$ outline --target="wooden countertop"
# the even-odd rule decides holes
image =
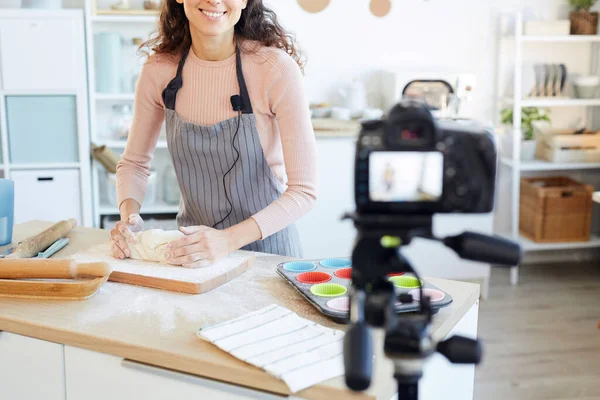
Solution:
[[[201,326],[229,319],[274,303],[290,309],[301,316],[330,327],[345,329],[344,325],[337,325],[320,314],[275,273],[276,264],[289,258],[257,253],[257,264],[243,275],[223,286],[204,294],[190,295],[107,282],[95,296],[85,301],[49,301],[0,298],[0,330],[114,355],[144,363],[278,394],[290,394],[287,386],[281,381],[254,367],[244,363],[197,337],[196,332]],[[396,391],[391,361],[382,355],[382,333],[378,330],[373,334],[376,362],[372,385],[368,391],[358,394],[347,390],[342,376],[304,390],[293,395],[301,398],[330,400],[338,398],[381,399],[389,400]],[[479,298],[479,285],[431,278],[430,282],[451,294],[454,300],[450,306],[441,310],[434,318],[432,333],[436,339],[443,339]],[[69,236],[71,243],[54,256],[64,258],[109,239],[108,231],[78,227]],[[33,221],[15,227],[14,241],[35,234],[50,225],[46,222]]]

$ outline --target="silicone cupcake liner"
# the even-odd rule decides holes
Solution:
[[[400,276],[394,276],[388,279],[397,287],[400,288],[410,288],[408,289],[417,288],[423,285],[423,282],[418,280],[416,277],[405,275]]]
[[[344,269],[339,269],[334,272],[334,275],[339,278],[344,279],[350,280],[352,277],[352,268],[342,268]]]
[[[311,271],[316,269],[316,265],[312,263],[308,262],[303,262],[300,261],[296,262],[290,262],[283,264],[283,268],[291,272],[302,272]]]
[[[445,296],[445,293],[439,290],[435,289],[424,288],[426,289],[422,289],[424,295],[429,297],[432,304],[443,300]],[[415,301],[419,301],[420,299],[419,295],[420,297],[419,291],[418,289],[414,289],[409,292],[413,297],[414,302]]]
[[[337,311],[348,312],[349,310],[349,297],[345,296],[346,297],[340,297],[329,300],[326,304],[330,308]]]
[[[395,273],[391,273],[387,275],[388,277],[401,276],[405,274],[404,272],[397,272]]]
[[[311,287],[310,290],[311,293],[317,296],[324,297],[334,297],[343,295],[347,292],[347,288],[341,285],[332,283],[320,283],[322,284],[317,284]]]
[[[299,282],[307,284],[315,284],[327,282],[331,280],[332,278],[330,274],[323,272],[314,271],[312,272],[304,272],[297,275],[296,278]]]
[[[342,258],[329,258],[320,261],[320,265],[321,265],[327,268],[346,268],[351,266],[352,264],[351,260]]]

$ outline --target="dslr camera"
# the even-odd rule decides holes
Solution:
[[[417,100],[403,100],[395,105],[388,113],[387,119],[364,121],[358,138],[355,162],[355,200],[357,212],[361,214],[409,214],[430,215],[436,213],[484,213],[493,211],[497,162],[497,155],[492,132],[473,121],[467,120],[435,120],[428,108]]]

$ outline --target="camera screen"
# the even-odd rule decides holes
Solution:
[[[371,201],[386,202],[431,202],[439,200],[443,191],[443,153],[435,152],[371,152],[369,160],[369,193]]]

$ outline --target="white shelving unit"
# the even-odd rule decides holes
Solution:
[[[147,40],[150,34],[155,31],[159,13],[155,11],[142,10],[142,1],[134,0],[130,2],[133,9],[129,11],[119,11],[111,10],[110,6],[113,2],[106,0],[85,0],[86,27],[87,31],[88,85],[90,89],[90,110],[91,142],[98,146],[105,145],[120,156],[126,145],[126,140],[121,140],[108,134],[110,110],[114,104],[128,104],[133,107],[135,95],[133,88],[116,93],[104,93],[96,91],[96,69],[95,56],[96,52],[95,43],[95,35],[100,32],[116,32],[127,42],[136,37]],[[179,206],[166,204],[162,197],[163,169],[169,162],[166,140],[162,136],[157,143],[153,161],[153,167],[158,175],[158,188],[156,201],[147,205],[142,205],[141,212],[145,218],[160,214],[173,219],[178,211]],[[119,212],[116,206],[110,204],[107,199],[109,189],[105,177],[106,172],[100,164],[94,161],[92,171],[94,222],[95,226],[101,227],[103,217],[109,217],[118,218]],[[132,61],[138,56],[134,53],[136,47],[123,48],[123,55],[132,66],[141,68],[142,58],[135,60],[140,62],[136,64]]]
[[[523,31],[523,16],[518,12],[514,17],[513,33],[500,33],[500,40],[498,60],[503,63],[503,44],[509,42],[513,49],[512,55],[514,66],[511,75],[513,90],[513,97],[503,97],[504,87],[500,71],[498,78],[498,99],[497,116],[503,107],[512,106],[513,116],[511,133],[512,139],[511,156],[501,154],[500,165],[502,174],[506,173],[510,180],[510,210],[502,209],[498,212],[508,212],[511,218],[503,216],[497,219],[510,221],[508,232],[500,229],[497,233],[520,243],[524,252],[594,248],[600,248],[600,237],[594,235],[589,242],[535,243],[519,234],[519,213],[520,179],[523,173],[538,173],[542,174],[554,171],[564,174],[600,169],[600,163],[554,163],[541,160],[521,161],[520,146],[522,137],[521,120],[523,107],[540,107],[556,110],[569,108],[569,110],[577,108],[583,109],[588,122],[592,122],[592,107],[600,106],[600,99],[550,98],[522,98],[523,74],[525,64],[524,60],[528,50],[546,45],[556,49],[572,50],[575,45],[582,46],[589,45],[589,65],[584,65],[590,74],[598,74],[600,36],[524,36]],[[511,284],[518,284],[518,265],[511,270]],[[555,57],[563,54],[555,52]],[[579,68],[583,68],[580,63]]]
[[[28,219],[48,219],[52,220],[75,218],[81,225],[92,226],[93,212],[91,202],[91,186],[90,182],[88,92],[86,75],[85,50],[85,22],[83,10],[77,9],[44,10],[38,9],[0,9],[0,176],[15,180],[15,196],[19,205],[15,209],[15,224]],[[23,112],[23,108],[43,98],[63,113],[40,133],[40,139],[47,140],[57,137],[58,147],[42,149],[50,153],[69,147],[72,154],[66,157],[62,154],[45,163],[39,158],[40,143],[19,142],[20,134],[27,134],[31,128],[20,118],[20,126],[10,119],[8,104],[11,98],[20,102],[14,107],[16,112]],[[40,70],[38,63],[39,59],[52,60]],[[32,110],[32,118],[48,118],[47,114],[34,115],[37,110]],[[69,108],[61,108],[57,104],[69,104]],[[73,136],[60,136],[68,130]],[[24,145],[31,146],[23,151],[20,147]],[[59,120],[67,115],[69,110],[68,119]],[[17,127],[11,132],[13,122]]]

